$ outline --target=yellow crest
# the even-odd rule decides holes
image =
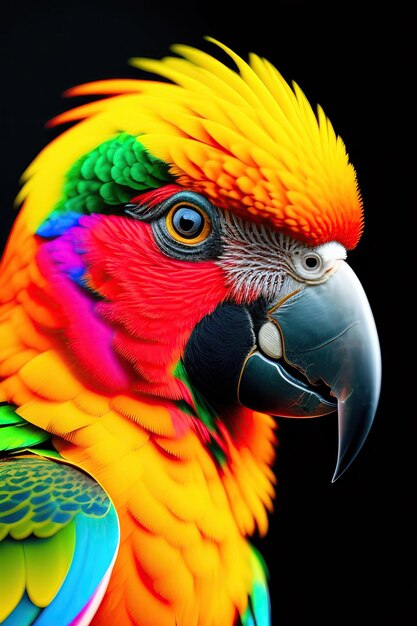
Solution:
[[[215,42],[230,55],[237,67],[237,73],[203,51],[182,45],[173,46],[173,51],[183,58],[168,57],[161,60],[133,59],[132,64],[168,79],[173,83],[139,80],[114,80],[91,83],[69,90],[68,95],[105,94],[113,96],[74,109],[56,118],[56,123],[85,118],[83,122],[72,128],[47,148],[33,166],[36,171],[44,160],[70,163],[97,144],[122,131],[134,134],[152,155],[166,162],[180,185],[204,194],[219,206],[258,221],[263,221],[293,237],[314,245],[335,240],[352,249],[357,244],[363,227],[362,202],[354,169],[350,162],[343,142],[320,107],[316,116],[304,94],[296,84],[291,88],[272,64],[252,53],[248,64],[222,44]]]

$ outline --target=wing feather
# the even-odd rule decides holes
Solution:
[[[0,461],[0,549],[0,624],[8,626],[47,626],[51,624],[70,624],[80,626],[88,624],[98,607],[107,586],[117,553],[119,542],[119,526],[117,514],[109,497],[97,483],[83,472],[58,460],[28,454],[24,456],[9,457]]]

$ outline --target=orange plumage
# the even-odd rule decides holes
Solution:
[[[0,400],[16,405],[18,416],[51,434],[53,445],[63,460],[91,475],[110,495],[119,516],[122,542],[108,588],[92,623],[150,626],[227,626],[244,617],[254,580],[252,552],[245,538],[256,530],[265,535],[274,495],[274,419],[237,405],[213,424],[200,422],[198,400],[176,370],[194,327],[232,294],[221,268],[213,260],[186,264],[157,250],[148,222],[129,221],[117,213],[115,196],[133,198],[159,184],[142,184],[135,164],[137,141],[146,156],[143,176],[153,177],[158,163],[165,183],[205,195],[216,205],[246,219],[253,219],[311,246],[335,240],[349,247],[356,245],[362,229],[362,208],[355,175],[342,143],[320,109],[318,121],[298,86],[292,90],[269,62],[252,55],[250,67],[229,51],[241,73],[236,73],[204,53],[184,47],[175,48],[186,58],[134,62],[174,81],[176,85],[149,81],[107,81],[73,89],[72,94],[115,94],[59,116],[56,123],[83,119],[51,143],[29,167],[21,197],[23,204],[2,260],[0,284]],[[103,210],[79,209],[94,188]],[[62,229],[45,235],[44,224]],[[217,446],[218,458],[211,453],[210,445]],[[134,180],[130,191],[125,180]],[[74,220],[63,228],[63,220]]]

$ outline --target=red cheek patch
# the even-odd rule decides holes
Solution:
[[[87,269],[86,276],[88,286],[104,299],[95,304],[95,313],[114,329],[113,347],[120,358],[131,365],[137,374],[136,390],[177,399],[184,394],[171,372],[180,357],[194,327],[204,316],[212,312],[227,295],[223,271],[213,262],[182,261],[165,256],[156,244],[149,224],[124,217],[99,215],[83,217],[80,223],[79,241],[83,260]]]

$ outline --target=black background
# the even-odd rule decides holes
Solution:
[[[415,623],[415,596],[416,546],[412,528],[414,435],[411,428],[416,416],[414,395],[415,371],[406,360],[416,352],[410,300],[414,284],[411,252],[415,244],[412,220],[416,196],[406,190],[415,177],[409,164],[415,145],[411,87],[416,77],[412,42],[417,36],[404,3],[374,3],[273,2],[273,12],[265,3],[249,0],[246,8],[238,3],[130,1],[106,2],[73,0],[60,2],[18,2],[2,4],[1,110],[1,234],[3,243],[16,212],[11,208],[21,172],[57,131],[44,129],[44,122],[82,100],[64,102],[59,95],[70,86],[96,79],[143,76],[125,62],[132,56],[164,56],[172,42],[186,43],[214,51],[202,38],[208,34],[220,39],[244,57],[251,50],[271,60],[287,79],[298,82],[312,103],[320,103],[344,140],[359,177],[365,203],[366,230],[358,248],[348,258],[361,280],[372,305],[380,336],[383,356],[383,387],[379,409],[370,436],[355,463],[335,485],[330,482],[337,454],[337,421],[333,416],[310,421],[280,420],[276,472],[279,478],[276,505],[268,538],[257,541],[269,564],[274,626],[341,626]]]

